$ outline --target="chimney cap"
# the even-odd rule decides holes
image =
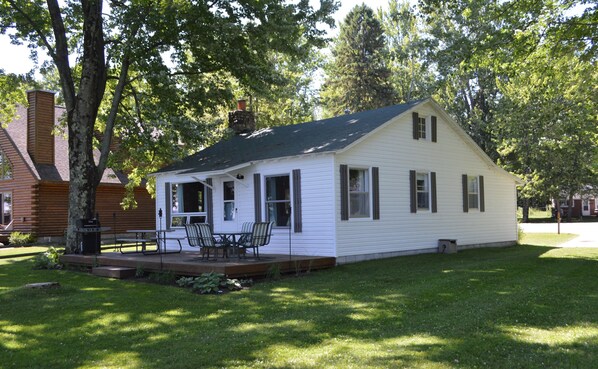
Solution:
[[[27,90],[26,93],[41,92],[55,94],[57,94],[57,91],[48,90],[42,89],[30,89],[32,90]]]
[[[247,100],[243,98],[237,100],[237,110],[245,111],[247,107]]]

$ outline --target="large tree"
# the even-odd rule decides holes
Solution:
[[[388,51],[386,63],[391,72],[390,79],[398,102],[405,102],[428,97],[431,95],[434,82],[434,75],[426,58],[424,26],[417,15],[415,7],[407,0],[390,0],[386,10],[379,9],[377,15],[385,34]]]
[[[356,112],[391,105],[395,100],[395,95],[390,82],[391,73],[385,62],[386,44],[383,30],[372,9],[365,5],[361,5],[353,8],[348,14],[340,27],[340,34],[336,40],[332,53],[333,60],[326,66],[326,77],[321,94],[322,101],[326,115],[333,116],[341,114],[347,109],[352,112]]]
[[[67,249],[72,251],[75,246],[74,230],[77,219],[92,217],[95,211],[96,191],[108,162],[114,133],[126,140],[141,135],[158,162],[173,151],[168,148],[201,135],[197,120],[231,95],[218,78],[218,73],[227,73],[249,87],[277,82],[278,75],[267,57],[273,50],[301,61],[314,45],[322,45],[324,32],[318,28],[321,22],[333,23],[329,16],[335,7],[332,0],[321,0],[319,9],[314,10],[306,0],[291,5],[281,0],[236,1],[138,0],[134,1],[68,0],[7,0],[0,3],[0,31],[9,33],[15,42],[27,44],[33,49],[40,47],[48,54],[58,73],[61,93],[66,109],[66,123],[68,128],[70,177]],[[93,159],[94,142],[102,153],[97,162]],[[77,58],[73,64],[69,55]]]

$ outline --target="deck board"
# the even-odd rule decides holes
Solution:
[[[178,275],[197,276],[206,272],[222,273],[232,278],[258,277],[265,277],[276,264],[280,273],[294,273],[300,271],[314,270],[335,267],[336,261],[335,257],[273,255],[262,255],[260,260],[252,258],[240,259],[233,257],[226,259],[220,258],[216,261],[201,260],[201,255],[197,252],[184,251],[179,254],[155,254],[149,255],[137,254],[103,253],[99,255],[89,255],[69,254],[61,256],[61,262],[65,264],[89,266],[112,266],[136,268],[141,268],[146,272],[168,271]]]

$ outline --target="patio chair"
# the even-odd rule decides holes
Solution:
[[[228,248],[229,244],[227,240],[222,238],[218,239],[214,237],[210,224],[204,223],[197,223],[196,225],[199,231],[199,238],[201,245],[202,250],[205,249],[207,253],[207,258],[209,261],[209,256],[210,250],[214,249],[217,259],[218,253],[218,249],[222,249],[223,255],[223,259],[224,257],[228,258]]]
[[[238,244],[242,244],[247,243],[250,237],[253,230],[253,228],[254,222],[244,222],[242,225],[241,232],[245,234],[240,236],[238,241],[237,242]]]
[[[228,244],[222,240],[218,240],[214,237],[209,224],[201,223],[196,223],[194,224],[185,224],[186,233],[187,233],[188,244],[193,247],[199,247],[201,251],[202,259],[207,256],[208,261],[210,258],[210,250],[214,249],[217,257],[217,250],[222,247],[223,251],[223,257],[227,255],[227,248]]]
[[[252,232],[250,237],[245,239],[244,242],[239,242],[239,247],[245,249],[252,249],[253,254],[255,255],[258,260],[260,259],[259,254],[259,247],[269,244],[271,237],[273,222],[257,222],[253,224]]]

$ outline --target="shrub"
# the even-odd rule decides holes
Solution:
[[[31,234],[18,232],[11,232],[10,236],[9,237],[9,243],[12,245],[17,246],[21,246],[32,243],[35,241],[35,237]]]
[[[198,277],[181,277],[175,282],[181,287],[190,287],[194,290],[202,294],[217,293],[223,293],[222,289],[226,289],[229,291],[233,291],[242,289],[244,285],[249,285],[249,283],[243,284],[240,280],[227,278],[224,274],[211,272],[202,274]]]
[[[176,279],[175,274],[171,271],[166,271],[162,272],[159,272],[149,273],[148,278],[152,281],[156,283],[163,284],[169,284],[173,283]]]
[[[60,264],[59,259],[60,254],[54,247],[50,247],[47,251],[37,255],[34,260],[34,267],[37,269],[61,269],[62,265]]]

